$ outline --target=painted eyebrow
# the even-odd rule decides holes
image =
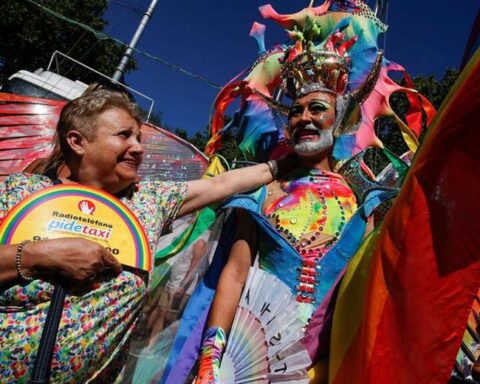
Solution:
[[[332,104],[329,101],[321,99],[316,99],[312,100],[309,104],[310,105],[317,104],[315,103],[321,104],[326,106],[330,106]]]

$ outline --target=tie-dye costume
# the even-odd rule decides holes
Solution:
[[[307,325],[317,308],[329,296],[351,255],[347,254],[338,255],[335,248],[349,222],[357,209],[356,196],[340,175],[335,173],[316,169],[299,168],[278,181],[278,189],[275,184],[266,186],[248,195],[235,197],[227,206],[246,210],[256,224],[258,235],[258,267],[274,275],[287,286],[299,304],[296,315],[302,325]],[[211,363],[219,360],[205,352],[215,351],[220,355],[223,349],[213,348],[204,341],[202,347],[199,375],[199,383],[218,382],[218,367]],[[256,285],[249,288],[254,291],[263,287]],[[256,365],[253,361],[246,366]],[[249,225],[240,221],[239,225]],[[316,330],[313,338],[319,335]],[[207,336],[212,328],[205,332]],[[209,381],[213,376],[215,381]],[[314,355],[320,354],[315,350]]]
[[[77,382],[82,383],[114,383],[118,379],[126,357],[129,337],[136,322],[146,289],[145,284],[141,278],[129,272],[124,271],[116,277],[95,284],[92,289],[81,295],[67,294],[53,357],[51,383]],[[28,284],[11,286],[0,291],[0,382],[24,383],[29,380],[53,290],[52,284],[40,280],[35,280]],[[145,180],[138,184],[138,189],[131,199],[121,198],[122,202],[132,210],[146,231],[150,247],[154,249],[162,232],[168,229],[184,200],[186,193],[186,184]],[[24,198],[37,191],[52,185],[51,179],[38,175],[13,174],[0,184],[0,218],[4,217],[8,210]]]
[[[340,175],[330,172],[315,170],[301,169],[290,174],[278,183],[284,194],[262,208],[262,213],[269,222],[288,244],[295,252],[284,253],[276,251],[271,240],[272,232],[262,230],[259,239],[259,266],[277,276],[290,287],[297,299],[302,305],[302,316],[305,321],[309,319],[321,300],[325,292],[329,290],[330,284],[324,281],[322,268],[325,268],[325,256],[331,248],[335,246],[345,227],[357,208],[356,199],[352,191],[347,185]],[[259,205],[265,190],[259,190]],[[265,227],[266,223],[262,219],[260,228]]]

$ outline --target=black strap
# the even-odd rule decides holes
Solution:
[[[65,289],[58,285],[56,285],[53,292],[43,331],[41,337],[39,347],[35,361],[32,377],[28,384],[45,384],[49,383],[51,364],[59,324],[61,319],[66,293]]]
[[[28,384],[48,384],[49,382],[52,358],[59,325],[61,319],[66,293],[65,289],[59,285],[55,285],[45,323],[44,329],[43,329],[31,379],[29,380]],[[58,178],[51,181],[56,185],[62,183]]]

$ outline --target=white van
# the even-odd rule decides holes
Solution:
[[[53,72],[46,70],[40,68],[33,72],[21,70],[12,75],[2,86],[1,91],[14,94],[27,96],[65,100],[71,100],[78,97],[84,92],[87,87],[85,83],[78,81],[74,81]]]

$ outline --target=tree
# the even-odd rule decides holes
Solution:
[[[201,151],[204,152],[207,144],[210,138],[210,130],[208,124],[204,129],[203,131],[198,131],[193,134],[193,136],[188,139],[188,141]]]
[[[187,141],[188,141],[188,135],[187,131],[179,127],[174,128],[176,129],[168,129],[172,132],[179,137]]]
[[[85,30],[80,27],[42,11],[40,8],[23,0],[2,1],[0,9],[0,58],[6,63],[0,70],[0,75],[9,75],[19,70],[23,69],[32,71],[40,67],[46,68],[53,51],[58,50],[95,69],[100,72],[108,75],[112,74],[125,49],[110,40],[99,39],[92,33]],[[107,0],[37,0],[43,5],[71,19],[87,25],[98,31],[102,31],[107,22],[102,18],[107,5]],[[73,79],[79,79],[86,83],[98,81],[98,76],[81,68],[74,68],[70,73],[61,73]],[[127,67],[128,71],[136,68],[136,62],[131,60]]]
[[[210,126],[208,125],[201,131],[197,131],[191,136],[183,129],[177,127],[173,129],[167,125],[161,126],[166,129],[189,142],[202,152],[204,152],[207,144],[210,139]],[[225,158],[230,165],[238,158],[239,154],[238,144],[232,134],[228,133],[221,137],[223,145],[221,149],[216,152],[218,154]],[[224,121],[226,124],[233,119],[229,116],[224,116]]]

